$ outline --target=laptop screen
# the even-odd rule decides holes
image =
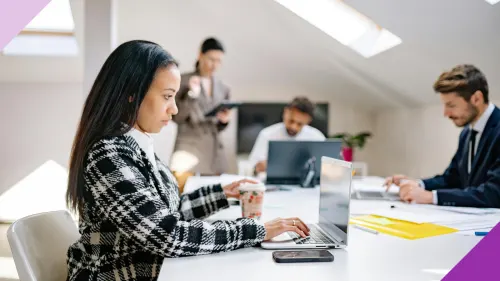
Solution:
[[[318,141],[270,141],[268,151],[267,174],[267,184],[299,184],[301,172],[307,161],[313,157],[316,159],[315,164],[315,175],[313,181],[315,185],[319,183],[321,162],[320,160],[322,156],[340,159],[342,141],[333,139],[332,140]]]
[[[347,233],[349,218],[350,192],[352,176],[352,163],[327,157],[322,157],[321,162],[320,191],[319,225],[326,231],[347,245]]]

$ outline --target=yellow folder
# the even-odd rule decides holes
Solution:
[[[364,215],[351,218],[349,223],[376,230],[381,233],[395,236],[411,240],[453,233],[459,230],[447,227],[430,223],[416,223],[374,215]]]

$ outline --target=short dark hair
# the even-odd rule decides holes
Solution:
[[[295,97],[287,106],[287,108],[291,109],[295,109],[307,114],[312,118],[314,115],[315,106],[314,105],[308,98],[304,97]]]
[[[485,104],[489,102],[487,81],[483,73],[476,67],[470,64],[462,64],[456,66],[450,70],[442,73],[434,84],[433,87],[435,92],[445,94],[452,93],[454,92],[465,99],[466,101],[470,101],[471,96],[477,91],[481,91],[482,92]]]

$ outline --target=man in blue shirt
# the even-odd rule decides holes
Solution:
[[[421,180],[411,179],[403,175],[396,175],[386,178],[385,184],[388,188],[393,184],[399,186],[399,194],[401,199],[406,202],[452,206],[500,208],[500,126],[497,126],[500,121],[500,109],[489,101],[487,80],[481,71],[474,66],[463,64],[455,67],[449,71],[442,73],[434,84],[434,91],[439,94],[444,106],[444,115],[452,120],[457,127],[464,127],[459,138],[458,148],[448,168],[440,175]]]

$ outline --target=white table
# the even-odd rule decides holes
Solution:
[[[272,258],[272,251],[258,248],[249,248],[223,253],[201,256],[172,259],[165,259],[158,280],[217,280],[221,281],[248,280],[343,280],[355,281],[376,280],[392,281],[409,280],[440,280],[453,267],[480,241],[481,237],[452,234],[417,240],[407,240],[383,234],[374,234],[350,227],[347,249],[331,250],[335,258],[334,262],[326,263],[309,263],[283,264],[275,263]],[[276,217],[284,217],[297,216],[306,221],[317,221],[319,188],[307,189],[296,188],[291,191],[278,191],[266,193],[262,220],[267,221]],[[391,202],[352,200],[351,205],[351,213],[363,213],[368,208],[390,207]],[[208,219],[234,219],[240,216],[240,206],[231,206]]]

